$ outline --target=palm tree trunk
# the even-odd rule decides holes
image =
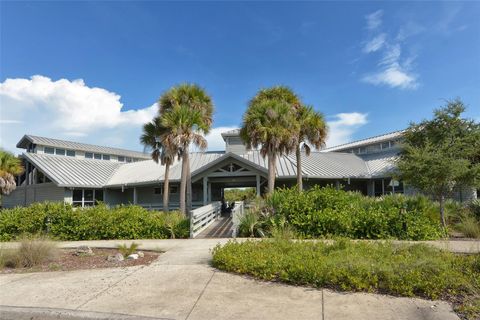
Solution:
[[[303,182],[302,171],[301,156],[300,145],[297,145],[296,150],[296,161],[297,179],[297,185],[299,192],[302,192],[303,190]]]
[[[187,173],[187,169],[189,165],[188,161],[190,160],[188,159],[189,155],[188,152],[183,152],[182,157],[182,169],[181,173],[180,192],[180,200],[179,198],[180,204],[180,212],[186,215],[186,187]]]
[[[268,154],[268,193],[270,194],[274,191],[275,183],[276,163],[276,155],[273,151]]]
[[[190,214],[192,210],[192,193],[191,174],[190,165],[189,154],[187,157],[187,164],[188,162],[187,169],[186,188],[186,206],[187,214],[190,218]]]
[[[163,197],[163,210],[164,212],[168,212],[169,210],[169,174],[170,164],[168,161],[165,166],[164,184]]]

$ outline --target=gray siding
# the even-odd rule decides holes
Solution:
[[[57,187],[54,183],[43,183],[45,184],[30,185],[26,187],[24,186],[17,187],[10,195],[4,196],[2,198],[2,206],[5,208],[11,208],[16,206],[20,206],[29,205],[35,202],[43,202],[47,201],[56,202],[63,202],[65,198],[65,188],[61,187]]]
[[[226,150],[227,153],[230,152],[238,154],[242,154],[246,153],[246,149],[240,137],[227,137]]]

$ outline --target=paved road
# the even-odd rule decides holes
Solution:
[[[362,293],[348,294],[253,280],[245,277],[219,272],[208,265],[211,257],[210,248],[229,239],[198,239],[192,240],[137,240],[143,249],[159,249],[165,251],[152,265],[123,268],[20,274],[0,275],[0,319],[152,319],[355,319],[359,320],[388,319],[459,319],[453,312],[451,306],[446,302],[394,297]],[[129,241],[90,241],[86,242],[61,242],[61,247],[73,247],[83,244],[99,247],[112,247]],[[459,242],[453,249],[459,251],[477,251],[480,243],[470,242],[463,244]]]

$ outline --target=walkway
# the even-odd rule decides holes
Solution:
[[[135,240],[144,249],[159,249],[165,251],[151,266],[23,274],[0,274],[0,319],[132,319],[183,319],[358,319],[424,319],[459,320],[448,303],[444,302],[361,293],[339,293],[334,291],[290,286],[277,283],[256,281],[246,277],[220,272],[210,266],[211,250],[217,244],[225,243],[228,239],[177,239],[173,240]],[[429,242],[436,246],[447,247],[458,252],[479,252],[480,241],[453,241],[451,242]],[[110,241],[60,242],[61,247],[74,247],[85,244],[95,247],[113,247],[130,241]],[[10,243],[4,246],[12,247],[16,244]]]
[[[232,237],[232,229],[233,225],[231,217],[220,217],[217,221],[213,222],[208,228],[203,231],[196,237],[197,239],[202,238],[228,238]]]

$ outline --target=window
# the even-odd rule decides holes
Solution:
[[[126,159],[127,164],[128,163],[132,162],[132,159],[128,157]]]
[[[170,190],[169,190],[171,194],[175,194],[178,193],[178,186],[170,186]]]
[[[94,159],[102,160],[100,159],[102,159],[102,155],[100,154],[95,153],[94,155]]]
[[[98,204],[98,202],[103,202],[104,200],[104,195],[103,190],[99,189],[98,190],[94,190],[95,197],[94,195],[95,200],[95,204]]]
[[[62,149],[56,148],[56,154],[59,155],[65,156],[65,149]]]
[[[49,154],[54,154],[54,148],[48,147],[44,147],[44,153]]]
[[[158,188],[154,188],[154,194],[163,194],[163,188],[157,187]]]
[[[93,157],[93,153],[87,152],[85,154],[85,158],[87,158],[92,159]]]
[[[72,203],[74,207],[84,207],[93,206],[98,203],[98,202],[103,201],[104,195],[103,190],[99,189],[98,190],[92,189],[75,189],[74,191],[73,189],[72,199]]]
[[[66,155],[71,157],[75,157],[76,154],[74,150],[66,150]]]
[[[366,147],[361,147],[358,149],[358,153],[360,154],[362,154],[366,153]]]
[[[103,160],[110,160],[110,155],[103,155]]]
[[[121,162],[125,162],[125,157],[123,156],[118,156],[118,161]]]
[[[390,144],[387,140],[387,142],[383,142],[381,145],[382,150],[383,149],[387,149],[390,148]]]
[[[73,206],[76,207],[82,207],[83,197],[83,190],[79,189],[80,190],[73,190],[73,194],[72,198]]]

